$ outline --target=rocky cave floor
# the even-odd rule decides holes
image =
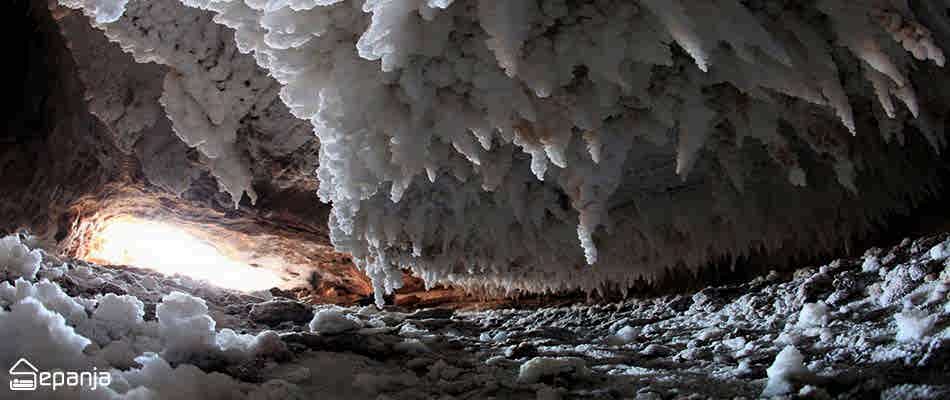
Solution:
[[[749,398],[778,394],[795,398],[947,398],[950,394],[950,257],[950,234],[904,240],[897,245],[782,275],[774,272],[742,284],[707,288],[693,294],[638,298],[607,304],[577,304],[558,308],[467,310],[316,306],[267,294],[240,294],[182,277],[165,277],[149,271],[101,266],[76,260],[62,260],[44,252],[33,279],[12,280],[17,251],[16,236],[6,238],[7,259],[0,253],[0,267],[9,279],[0,285],[0,332],[15,324],[12,342],[17,350],[56,349],[61,360],[78,345],[82,352],[71,356],[73,364],[113,368],[113,385],[94,394],[103,398],[403,399],[574,398],[594,399]],[[44,318],[40,309],[26,310],[31,297],[57,317]],[[44,326],[50,334],[23,334],[29,326]],[[23,237],[23,250],[31,243]]]

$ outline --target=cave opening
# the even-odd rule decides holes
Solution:
[[[167,223],[125,216],[113,218],[103,221],[103,225],[91,240],[84,259],[88,261],[109,265],[125,265],[148,269],[167,275],[180,275],[209,282],[219,287],[247,292],[266,290],[282,286],[283,281],[274,270],[252,266],[228,256],[214,243],[199,238],[190,234],[186,230]]]

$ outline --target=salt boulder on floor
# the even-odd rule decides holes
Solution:
[[[362,322],[357,318],[343,313],[339,308],[330,308],[317,311],[309,325],[311,331],[323,334],[337,334],[358,329],[363,326]]]

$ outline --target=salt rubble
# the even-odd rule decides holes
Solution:
[[[249,318],[252,305],[276,300],[238,294],[185,278],[112,269],[78,261],[58,264],[43,256],[36,275],[61,270],[60,278],[7,281],[0,284],[0,336],[0,362],[11,363],[24,354],[41,367],[90,368],[111,371],[112,386],[82,395],[94,399],[172,398],[375,398],[406,399],[450,397],[501,398],[660,398],[695,395],[714,398],[757,397],[761,395],[899,398],[904,395],[937,399],[949,392],[946,383],[937,378],[945,371],[950,330],[946,283],[931,279],[946,274],[946,266],[933,260],[930,249],[947,236],[918,238],[884,250],[892,256],[876,272],[862,271],[863,258],[838,260],[818,268],[804,268],[791,275],[772,274],[738,285],[704,289],[701,296],[670,295],[628,300],[617,303],[484,311],[416,312],[321,306],[315,310],[314,329],[300,319],[282,324],[259,323]],[[903,292],[884,304],[879,299],[882,289]],[[901,276],[901,285],[881,289],[890,277]],[[105,287],[121,289],[125,294],[102,293]],[[20,264],[2,267],[19,271]]]

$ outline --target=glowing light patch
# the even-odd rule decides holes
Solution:
[[[205,280],[216,286],[243,291],[263,290],[278,286],[282,281],[276,273],[266,269],[253,267],[247,264],[226,257],[210,244],[168,224],[133,218],[119,218],[111,221],[97,236],[98,245],[90,251],[86,258],[91,261],[103,263],[127,265],[150,269],[168,275],[178,274],[196,279]]]

